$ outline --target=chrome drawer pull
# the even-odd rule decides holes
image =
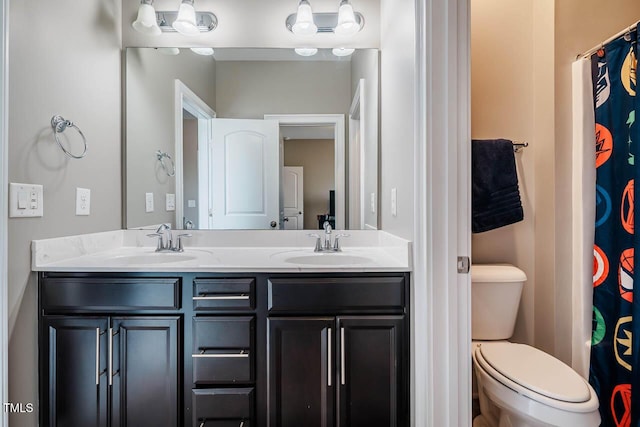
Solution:
[[[246,358],[250,357],[248,353],[241,352],[239,353],[222,353],[206,354],[202,353],[196,354],[192,354],[193,359],[194,358]]]
[[[194,295],[193,300],[247,300],[250,298],[249,295],[245,295],[243,294],[241,295],[237,295],[215,296],[195,296]]]

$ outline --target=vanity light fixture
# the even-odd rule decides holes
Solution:
[[[314,21],[314,16],[310,4],[308,0],[300,0],[298,7],[297,12],[295,19],[295,23],[291,26],[291,30],[294,34],[298,35],[307,36],[316,34],[318,28]]]
[[[155,48],[158,52],[164,55],[170,56],[174,56],[180,54],[180,49],[175,47],[161,47],[159,48]]]
[[[141,2],[138,10],[137,19],[132,24],[133,28],[140,33],[151,35],[158,35],[162,33],[156,19],[156,13],[153,5],[153,0],[141,0]]]
[[[155,11],[152,5],[153,0],[141,0],[141,4],[138,11],[138,16],[136,20],[132,25],[134,29],[144,34],[151,35],[158,35],[164,32],[177,32],[189,36],[212,31],[217,27],[218,23],[216,15],[211,12],[196,12],[193,5],[195,0],[182,0],[179,11]]]
[[[190,48],[191,51],[199,55],[206,56],[212,56],[214,53],[214,49],[210,47],[193,47],[195,48]]]
[[[338,22],[334,30],[335,34],[338,35],[350,36],[356,34],[360,29],[360,25],[357,23],[354,11],[352,6],[348,0],[342,0],[339,7],[338,16]]]
[[[353,8],[349,0],[341,0],[338,13],[313,13],[308,0],[300,0],[297,12],[289,15],[285,22],[287,29],[296,35],[312,35],[318,33],[333,33],[340,36],[350,36],[355,34],[363,28],[364,24],[364,18],[362,14],[358,12],[354,12]]]
[[[192,36],[199,34],[199,31],[196,22],[196,15],[194,5],[194,0],[183,0],[179,8],[178,15],[172,26],[176,31],[183,35]]]
[[[313,55],[317,54],[318,50],[317,48],[312,48],[306,47],[308,48],[296,48],[294,49],[295,53],[301,56],[306,57],[315,56]]]
[[[343,48],[336,48],[332,49],[333,56],[334,55],[340,57],[345,57],[350,55],[354,53],[355,49],[351,48],[347,48],[341,47]]]

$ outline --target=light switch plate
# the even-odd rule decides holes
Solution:
[[[196,200],[188,200],[188,207],[191,208],[195,208],[196,206]]]
[[[90,189],[80,188],[76,188],[76,216],[86,216],[90,215]]]
[[[10,183],[9,206],[9,216],[14,218],[25,217],[43,217],[43,186],[35,184]]]
[[[166,193],[166,198],[165,203],[166,207],[166,211],[175,211],[175,194],[170,193]]]
[[[145,193],[145,210],[148,214],[149,213],[154,211],[154,197],[153,193]]]
[[[371,192],[373,193],[370,193],[370,209],[372,214],[375,214],[376,210],[376,196],[375,192]]]
[[[392,216],[396,217],[397,215],[397,189],[392,187],[391,192],[391,212]]]

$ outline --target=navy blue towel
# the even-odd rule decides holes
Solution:
[[[519,191],[514,152],[512,141],[501,139],[494,140],[472,140],[472,233],[479,233],[508,225],[523,220],[523,211]]]

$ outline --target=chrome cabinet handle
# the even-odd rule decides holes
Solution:
[[[236,295],[214,296],[196,296],[191,299],[195,300],[248,300],[250,295],[246,295],[242,294],[240,295]]]
[[[331,381],[332,373],[331,375],[332,367],[331,361],[332,347],[332,329],[328,328],[327,354],[327,382],[329,387],[332,386],[332,379]]]
[[[99,385],[100,377],[100,329],[96,327],[96,385]]]
[[[344,329],[342,326],[340,331],[341,335],[341,385],[345,385],[346,381],[345,376],[346,378],[345,371],[345,340]]]
[[[206,420],[203,420],[200,425],[199,427],[205,427],[205,424]]]
[[[208,354],[200,353],[192,354],[193,359],[194,358],[248,358],[249,354],[247,353],[242,352],[238,353],[216,353]]]
[[[109,386],[112,386],[113,382],[113,332],[113,328],[109,328],[109,362],[108,374],[109,378]]]

